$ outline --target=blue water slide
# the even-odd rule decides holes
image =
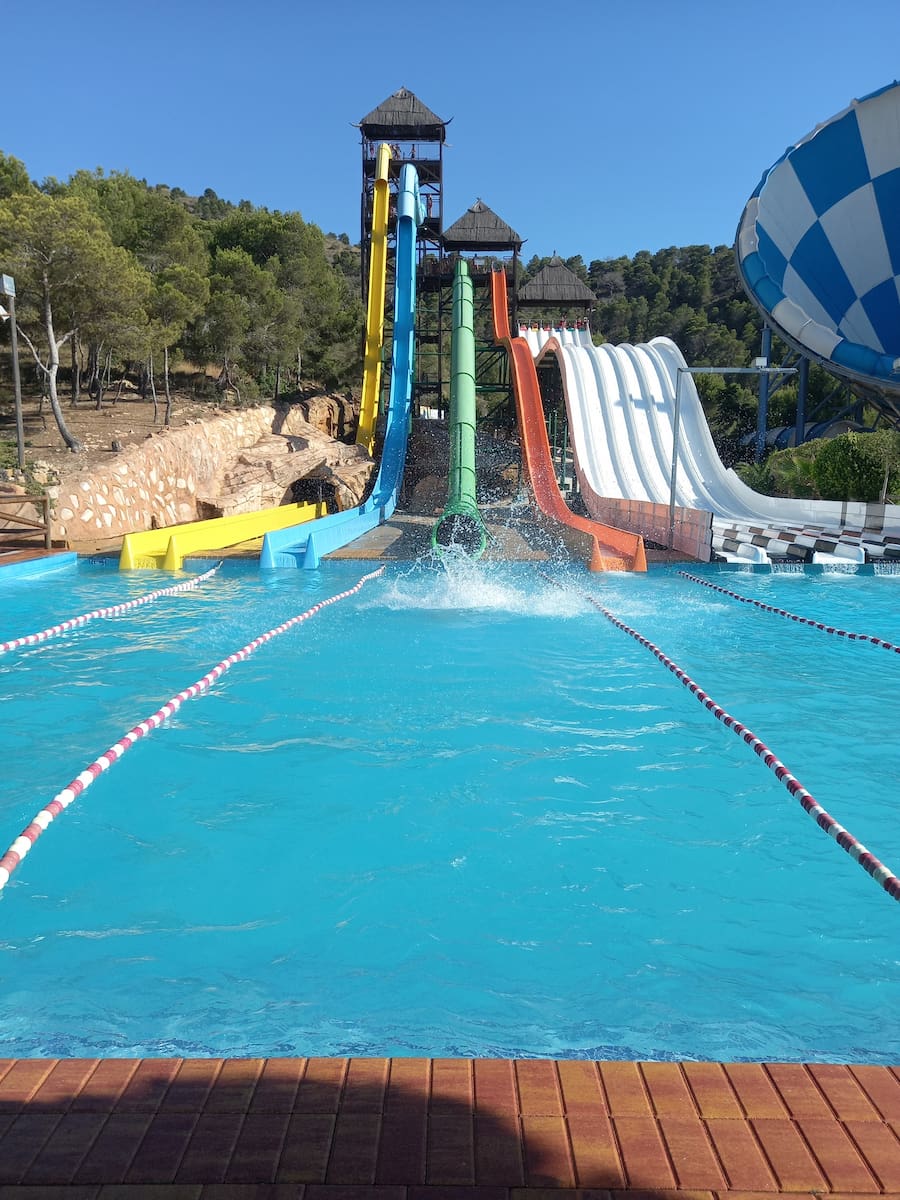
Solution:
[[[395,288],[391,380],[384,442],[375,483],[369,497],[358,507],[267,534],[264,539],[259,562],[260,569],[297,568],[315,569],[323,556],[348,544],[387,520],[395,509],[402,480],[409,433],[414,363],[416,247],[417,230],[425,215],[419,192],[418,174],[412,165],[406,164],[401,168],[397,205]]]
[[[854,102],[788,149],[764,175],[744,209],[735,240],[738,268],[745,290],[777,334],[807,358],[820,362],[826,369],[894,402],[900,395],[900,83],[895,82]]]

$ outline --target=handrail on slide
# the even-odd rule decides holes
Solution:
[[[326,516],[302,526],[269,532],[264,539],[259,564],[261,569],[299,566],[315,570],[321,556],[349,543],[388,519],[395,509],[403,476],[410,422],[415,341],[416,263],[417,230],[425,215],[419,192],[418,174],[412,164],[405,164],[401,169],[397,199],[396,256],[394,298],[394,328],[390,389],[385,435],[376,479],[369,497],[357,508]],[[384,282],[382,277],[382,312]]]
[[[447,549],[463,552],[474,558],[479,558],[486,548],[487,534],[476,500],[476,401],[473,285],[465,260],[457,260],[453,285],[450,408],[449,424],[450,444],[447,503],[432,532],[432,548],[438,552]]]
[[[492,273],[492,297],[495,342],[505,346],[509,355],[518,416],[522,457],[538,511],[552,522],[556,531],[572,553],[586,559],[591,571],[617,570],[646,571],[647,563],[643,539],[639,536],[571,513],[560,492],[554,470],[544,419],[539,383],[533,357],[525,338],[511,336],[509,323],[506,276],[501,268]]]

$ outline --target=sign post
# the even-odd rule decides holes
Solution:
[[[18,354],[18,341],[15,311],[15,283],[13,277],[0,273],[0,298],[7,300],[11,340],[11,349],[17,448],[17,464],[20,471],[25,467],[23,422],[21,389]]]

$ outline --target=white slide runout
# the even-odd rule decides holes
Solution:
[[[675,505],[713,512],[713,547],[718,556],[740,562],[767,562],[774,556],[825,562],[862,562],[890,554],[900,533],[900,506],[769,497],[751,490],[718,456],[693,378],[677,345],[667,337],[653,338],[649,343],[593,346],[588,330],[522,329],[536,358],[555,353],[563,377],[572,446],[588,487],[601,497],[670,503],[676,392],[680,372],[680,415],[675,486]]]

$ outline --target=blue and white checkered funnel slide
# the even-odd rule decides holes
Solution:
[[[736,250],[740,275],[748,293],[772,326],[787,342],[838,375],[866,383],[883,393],[900,393],[900,83],[896,82],[855,102],[792,147],[766,172],[745,208],[737,233]]]

